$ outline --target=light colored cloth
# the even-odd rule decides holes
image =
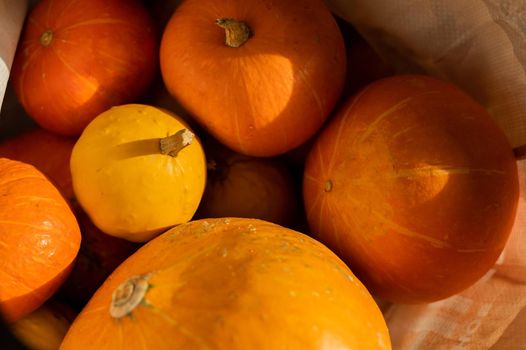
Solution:
[[[517,150],[526,145],[526,0],[325,0],[333,12],[353,24],[377,52],[401,73],[424,73],[448,80],[461,87],[484,105],[503,130],[512,145]],[[381,305],[391,333],[393,349],[398,350],[522,350],[526,349],[526,160],[518,161],[521,192],[517,218],[507,246],[493,269],[475,285],[459,294],[441,301],[425,305]]]
[[[1,107],[9,77],[9,74],[17,44],[24,20],[27,9],[27,0],[0,0],[0,105]]]

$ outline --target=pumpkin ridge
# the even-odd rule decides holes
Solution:
[[[67,16],[64,16],[64,13],[70,8],[72,4],[76,3],[79,0],[70,0],[62,9],[62,10],[58,15],[56,18],[55,26],[58,28],[60,28],[62,26],[61,21],[63,19],[67,19]]]
[[[51,13],[51,9],[53,5],[55,0],[50,0],[48,4],[47,11],[45,18],[45,28],[49,28],[51,27],[50,23]]]
[[[33,17],[29,16],[27,20],[28,20],[28,24],[31,25],[38,27],[39,27],[37,31],[42,31],[46,30],[46,27],[39,22],[36,21]],[[25,44],[28,42],[31,42],[36,43],[34,39],[27,39],[25,40],[20,43]]]
[[[125,66],[129,67],[131,66],[130,62],[127,61],[117,57],[103,50],[98,49],[97,53],[103,56],[111,59],[120,64],[124,67]],[[63,39],[59,39],[62,44],[67,44],[79,47],[82,47],[82,45],[74,42],[70,40]]]
[[[308,89],[311,93],[315,101],[320,113],[319,114],[319,119],[322,123],[325,119],[325,115],[322,101],[319,96],[319,95],[316,91],[312,86],[307,77],[305,74],[305,66],[310,62],[306,61],[303,67],[297,70],[296,71],[297,77],[298,75]]]
[[[359,92],[353,99],[349,107],[339,122],[338,129],[334,143],[334,147],[331,156],[329,160],[329,166],[328,171],[330,172],[334,166],[334,162],[339,144],[341,141],[341,137],[344,126],[348,118],[360,99],[366,92],[370,87],[370,85],[368,85]]]
[[[52,46],[51,49],[55,55],[67,69],[80,79],[91,87],[93,91],[99,91],[98,86],[97,86],[92,82],[88,79],[86,78],[67,62],[57,48]]]
[[[406,98],[398,102],[387,110],[380,114],[374,121],[370,122],[366,131],[362,133],[361,137],[357,141],[358,143],[362,143],[373,133],[377,126],[384,119],[394,113],[399,111],[408,105],[412,101],[416,100],[416,99],[429,94],[435,94],[440,92],[436,90],[426,91]]]
[[[205,350],[212,349],[206,342],[203,338],[192,332],[187,328],[179,322],[177,322],[168,314],[159,309],[154,306],[152,306],[150,310],[161,317],[169,323],[173,325],[177,326],[177,330],[181,332],[183,335],[197,343]]]
[[[86,20],[72,24],[63,28],[57,29],[56,33],[60,32],[64,32],[81,27],[100,24],[102,25],[113,24],[133,26],[133,24],[131,24],[127,21],[118,19],[105,18],[103,17],[101,18],[97,18]]]

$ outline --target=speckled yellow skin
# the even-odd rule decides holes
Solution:
[[[62,350],[94,349],[99,350],[168,349],[283,350],[310,350],[314,349],[337,350],[390,350],[391,346],[386,324],[380,311],[368,291],[337,256],[320,243],[305,235],[280,226],[256,219],[219,218],[195,221],[177,226],[149,242],[116,269],[96,293],[71,326],[61,346]],[[147,276],[148,284],[140,301],[129,308],[128,312],[116,318],[109,313],[114,291],[135,276]]]
[[[94,119],[86,128],[77,142],[72,152],[70,164],[74,191],[79,202],[98,228],[108,234],[137,242],[146,241],[172,226],[186,222],[191,219],[198,206],[204,190],[206,179],[206,164],[204,152],[198,139],[194,137],[192,143],[180,151],[176,157],[161,154],[159,148],[159,139],[174,134],[180,130],[188,127],[181,119],[168,111],[150,106],[135,104],[130,104],[111,108]]]

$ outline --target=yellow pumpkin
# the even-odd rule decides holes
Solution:
[[[73,149],[70,162],[73,188],[79,202],[96,226],[107,234],[137,242],[146,241],[172,226],[189,221],[198,207],[206,183],[206,159],[200,142],[181,118],[165,110],[147,105],[132,104],[113,107],[96,117],[85,129]]]
[[[319,242],[298,232],[262,220],[234,218],[219,218],[194,221],[175,227],[149,242],[116,269],[97,292],[73,323],[62,344],[61,350],[78,349],[156,349],[226,349],[230,350],[263,349],[340,349],[383,350],[391,349],[389,335],[383,316],[368,291],[337,256]]]
[[[75,316],[75,312],[64,305],[53,302],[45,304],[30,314],[19,320],[9,326],[10,330],[16,338],[30,350],[54,350],[58,349]]]

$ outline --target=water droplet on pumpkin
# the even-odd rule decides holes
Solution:
[[[226,258],[228,254],[228,250],[226,247],[222,249],[221,253],[221,257],[225,258],[225,256]]]
[[[256,227],[255,227],[251,224],[249,224],[248,227],[249,232],[252,233],[256,232]]]
[[[226,218],[223,220],[224,224],[228,224],[232,221],[228,218]]]

